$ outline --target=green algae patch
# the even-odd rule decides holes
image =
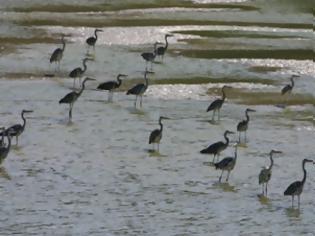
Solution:
[[[313,51],[306,49],[290,49],[258,50],[203,50],[195,49],[197,50],[189,49],[185,49],[180,51],[180,55],[191,58],[206,59],[238,59],[242,58],[257,59],[284,59],[305,60],[313,60]]]
[[[261,32],[257,31],[239,31],[227,30],[223,31],[213,30],[190,30],[184,31],[174,31],[171,33],[175,33],[189,35],[193,35],[202,37],[221,38],[236,38],[234,37],[241,38],[291,38],[300,38],[300,36],[296,35],[278,35],[274,33],[265,34]]]

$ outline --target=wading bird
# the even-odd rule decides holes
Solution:
[[[227,183],[230,175],[230,173],[234,168],[236,163],[237,157],[237,151],[238,143],[234,144],[235,151],[234,152],[234,157],[227,157],[221,160],[221,161],[214,164],[215,168],[218,169],[222,170],[221,174],[219,178],[219,182],[221,182],[222,176],[224,171],[228,171],[227,178],[226,176],[226,181]]]
[[[313,160],[305,159],[302,162],[302,167],[304,174],[302,181],[298,181],[294,182],[288,186],[284,193],[285,196],[289,196],[289,194],[292,198],[292,208],[294,207],[293,204],[294,200],[294,196],[297,195],[298,197],[298,208],[300,208],[300,196],[303,190],[304,185],[306,180],[307,174],[305,167],[305,165],[307,162],[315,164]]]
[[[160,115],[159,121],[160,129],[155,129],[155,130],[151,132],[149,139],[149,144],[153,144],[153,148],[154,150],[154,145],[156,142],[157,146],[157,151],[159,151],[159,147],[160,141],[162,138],[163,127],[162,120],[165,119],[169,119],[169,118],[161,116]]]
[[[59,102],[59,104],[69,104],[69,122],[71,122],[72,118],[72,109],[75,102],[81,95],[85,88],[85,84],[86,82],[91,80],[95,80],[96,79],[88,78],[89,77],[85,78],[82,84],[80,91],[78,92],[73,91],[64,96]]]
[[[26,124],[26,120],[24,116],[25,113],[29,113],[34,112],[31,110],[22,110],[21,115],[22,121],[23,119],[23,124],[16,124],[8,128],[4,131],[4,135],[8,136],[9,132],[11,135],[11,137],[16,137],[16,145],[18,145],[18,138],[24,131]],[[3,135],[3,133],[0,133],[0,135]]]
[[[216,110],[218,113],[218,120],[220,120],[220,110],[224,102],[226,97],[225,90],[227,88],[232,88],[228,86],[223,86],[221,90],[222,92],[222,97],[221,99],[217,99],[211,103],[207,109],[207,113],[208,112],[213,110],[213,113],[212,120],[214,120]]]
[[[234,134],[234,132],[227,130],[226,130],[224,134],[224,137],[226,141],[225,143],[221,141],[217,142],[212,144],[206,148],[200,151],[200,153],[205,154],[212,154],[214,155],[212,163],[213,162],[214,162],[216,156],[219,156],[221,152],[227,148],[229,144],[229,140],[228,135],[230,134]]]
[[[131,94],[136,96],[135,102],[134,104],[136,108],[137,100],[138,96],[140,96],[140,107],[142,107],[142,97],[145,91],[147,90],[148,86],[148,81],[147,74],[152,74],[155,72],[145,71],[144,76],[145,84],[138,84],[133,87],[127,91],[127,95]]]
[[[108,101],[112,101],[113,97],[114,90],[120,87],[120,86],[122,82],[121,77],[127,77],[127,75],[123,74],[118,74],[117,79],[117,81],[110,81],[102,83],[98,85],[97,89],[101,90],[105,90],[109,91],[108,96]]]
[[[66,36],[62,35],[61,42],[62,40],[62,46],[63,44],[62,48],[59,48],[55,49],[50,58],[50,63],[53,63],[53,61],[56,65],[56,69],[57,67],[59,71],[60,69],[60,62],[63,56],[63,53],[65,49],[66,44],[64,38]]]
[[[281,91],[281,95],[283,95],[291,93],[293,89],[294,85],[294,78],[299,77],[298,75],[292,75],[290,79],[291,83],[292,84],[289,84],[284,87],[283,88]]]
[[[8,143],[6,147],[5,146],[1,146],[0,149],[0,166],[4,160],[4,158],[5,160],[7,156],[10,151],[11,145],[11,132],[9,129],[8,134],[7,136],[6,136],[8,140]]]
[[[173,37],[174,36],[170,34],[166,34],[165,37],[165,46],[159,47],[157,49],[157,56],[161,57],[162,59],[163,60],[165,52],[167,51],[168,45],[168,39],[169,37]]]
[[[272,174],[272,169],[274,162],[273,158],[273,154],[278,153],[282,153],[281,151],[271,150],[269,154],[270,156],[270,166],[268,167],[264,167],[261,171],[259,175],[259,185],[263,184],[262,185],[262,195],[268,196],[267,195],[268,188],[267,186]]]
[[[147,69],[147,65],[149,61],[151,64],[151,72],[152,70],[153,63],[157,54],[157,45],[162,43],[156,42],[154,44],[154,50],[153,54],[152,52],[146,52],[141,54],[142,58],[146,61],[146,71]]]
[[[248,112],[256,112],[255,110],[247,108],[245,112],[246,120],[244,120],[238,123],[237,128],[237,130],[239,134],[239,144],[241,141],[241,132],[244,132],[244,138],[245,144],[247,140],[246,136],[246,134],[248,127],[248,123],[249,125],[250,118],[248,114]]]
[[[94,37],[92,36],[86,39],[86,42],[88,46],[88,49],[87,54],[89,50],[89,47],[93,47],[93,48],[95,52],[95,45],[98,38],[98,37],[97,33],[99,32],[103,32],[103,30],[97,29],[95,29],[94,33]]]
[[[92,60],[89,58],[84,58],[82,62],[83,64],[83,69],[79,67],[78,67],[74,69],[69,73],[69,77],[73,78],[74,79],[73,82],[73,88],[75,88],[75,82],[76,78],[79,78],[79,83],[81,83],[81,78],[87,69],[87,67],[86,62]]]

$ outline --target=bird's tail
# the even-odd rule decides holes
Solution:
[[[215,169],[219,169],[219,163],[214,163]]]

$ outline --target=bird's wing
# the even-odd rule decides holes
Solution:
[[[155,138],[160,134],[160,130],[156,129],[157,130],[152,131],[149,138],[149,144],[150,144],[155,141]]]
[[[291,86],[290,85],[286,85],[281,91],[282,96],[283,95],[289,91],[290,89],[291,91]]]
[[[55,49],[50,58],[50,63],[51,63],[56,60],[59,54],[63,52],[62,51],[60,48],[56,48],[58,49]]]
[[[73,102],[76,98],[77,97],[77,93],[73,91],[74,92],[71,92],[64,96],[59,102],[60,103],[69,103]]]
[[[260,171],[259,178],[259,184],[264,183],[266,181],[268,174],[268,169],[264,168]]]
[[[207,112],[212,110],[216,108],[221,106],[223,101],[222,99],[218,99],[214,101],[209,105],[208,109],[207,107]]]
[[[79,72],[80,74],[82,71],[83,70],[79,67],[74,69],[69,73],[69,77],[73,78],[77,76]]]
[[[99,85],[97,88],[97,89],[108,90],[115,88],[116,84],[117,85],[116,81],[107,81],[109,82],[105,82],[100,84]]]
[[[212,154],[215,153],[220,146],[224,145],[225,144],[221,141],[214,143],[208,146],[207,148],[200,151],[202,153]]]
[[[296,182],[291,183],[287,188],[284,193],[284,195],[291,195],[301,186],[301,182],[300,181],[296,181]]]
[[[235,159],[231,157],[227,157],[223,159],[219,162],[214,164],[216,168],[217,169],[221,169],[228,166],[228,165]]]
[[[17,124],[15,125],[14,125],[10,127],[5,130],[5,134],[8,135],[10,131],[10,133],[13,137],[14,136],[18,133],[18,131],[22,129],[22,125],[18,124]]]
[[[127,95],[130,94],[134,94],[136,95],[140,93],[145,86],[144,84],[138,84],[136,85],[127,91]]]
[[[240,122],[239,122],[237,126],[237,127],[238,132],[240,128],[241,129],[242,126],[246,125],[247,122],[244,120]]]

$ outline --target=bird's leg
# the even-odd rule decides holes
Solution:
[[[239,143],[241,143],[241,132],[239,132]]]
[[[298,195],[298,209],[300,209],[300,195]]]
[[[114,93],[115,92],[111,91],[111,102],[113,102],[113,97]]]
[[[140,107],[142,107],[142,95],[140,95]]]
[[[292,208],[294,208],[294,195],[292,195]]]
[[[243,132],[246,134],[244,134],[245,136],[245,144],[247,142],[247,138],[246,133],[248,131]]]
[[[16,146],[18,146],[18,135],[16,135]]]
[[[76,78],[74,78],[73,81],[73,88],[75,88],[75,82]]]
[[[227,178],[226,177],[226,182],[228,182],[230,174],[230,171],[228,171]]]
[[[157,150],[159,153],[159,143],[157,143]]]
[[[268,181],[265,185],[265,193],[267,197],[268,188],[267,185],[268,187]]]
[[[212,163],[214,163],[216,155],[214,154],[213,160]]]
[[[215,114],[215,110],[214,109],[212,117],[212,121],[214,121]]]
[[[135,109],[136,107],[137,101],[137,97],[139,96],[136,95],[135,104],[134,102]]]
[[[73,107],[72,103],[70,103],[69,116],[69,121],[73,120],[72,119],[72,107]]]
[[[218,122],[220,119],[220,109],[218,109]]]
[[[223,169],[219,178],[219,182],[221,182],[222,176],[224,171]]]
[[[262,185],[262,195],[264,195],[264,188],[265,190],[264,186],[264,182]]]
[[[82,80],[80,76],[79,78],[79,83],[80,89],[82,86]]]

